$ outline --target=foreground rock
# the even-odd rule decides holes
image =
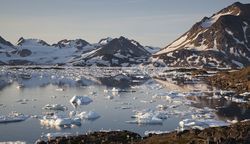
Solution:
[[[209,83],[213,86],[223,89],[228,90],[233,90],[239,93],[248,92],[250,91],[250,67],[248,67],[237,71],[231,72],[220,72],[218,73],[214,76],[210,77],[207,79]]]
[[[238,143],[245,144],[250,143],[250,121],[246,121],[248,122],[243,122],[239,123],[226,127],[222,127],[208,128],[202,131],[196,129],[190,130],[186,130],[182,132],[178,133],[179,132],[174,132],[166,134],[156,135],[152,135],[149,137],[139,142],[139,144],[154,144],[165,143],[163,144],[181,143],[185,144],[190,143],[194,144],[207,143],[218,143],[223,144]]]
[[[245,144],[250,143],[250,121],[245,121],[228,126],[220,127],[208,128],[201,131],[201,130],[194,129],[190,130],[186,130],[182,132],[177,132],[177,131],[169,133],[156,135],[151,135],[142,139],[140,135],[138,134],[126,131],[99,132],[96,132],[86,135],[77,136],[61,137],[46,142],[50,144],[65,143],[98,143],[96,144],[102,143],[106,144],[123,143],[127,143],[150,144],[154,144],[165,143],[163,144],[182,143],[184,144],[189,143],[197,144],[204,143],[219,143],[223,144],[238,143]],[[43,141],[38,143],[40,144],[47,143]]]
[[[60,137],[55,139],[50,140],[47,142],[43,142],[45,141],[38,142],[38,144],[42,144],[46,143],[51,144],[63,144],[70,143],[75,144],[73,143],[82,144],[101,144],[99,143],[106,144],[118,144],[129,143],[133,143],[138,141],[141,140],[141,136],[138,134],[132,132],[126,131],[112,131],[110,132],[95,132],[87,135],[75,136],[64,137]]]

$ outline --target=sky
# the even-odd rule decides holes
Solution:
[[[231,0],[149,0],[0,0],[0,36],[15,44],[20,37],[41,39],[51,44],[55,43],[63,39],[75,39],[80,38],[94,44],[103,38],[110,37],[114,38],[124,36],[130,39],[134,39],[144,45],[164,47],[190,29],[192,25],[199,21],[206,16],[210,16],[237,1]],[[249,0],[238,0],[242,3],[249,3]]]

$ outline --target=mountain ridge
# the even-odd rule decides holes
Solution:
[[[194,24],[190,29],[177,39],[158,52],[153,55],[151,61],[153,65],[160,66],[167,66],[182,67],[186,66],[205,67],[242,67],[250,65],[250,26],[249,28],[250,20],[249,16],[250,14],[250,4],[242,4],[238,2],[225,8],[214,14],[210,17],[205,17],[200,21]]]

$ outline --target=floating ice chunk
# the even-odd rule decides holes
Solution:
[[[113,96],[109,95],[104,98],[108,99],[113,99],[115,97]]]
[[[238,120],[227,120],[227,122],[233,124],[238,123]]]
[[[56,91],[65,91],[65,89],[63,88],[57,88]]]
[[[158,134],[156,135],[161,134],[169,133],[169,131],[161,131],[157,130],[159,131],[145,131],[144,135],[145,133],[145,136],[149,136],[151,134]]]
[[[111,91],[114,92],[119,92],[120,90],[120,89],[113,87]]]
[[[132,116],[132,118],[137,118],[133,121],[128,121],[126,122],[130,123],[134,124],[132,123],[139,124],[162,124],[163,122],[163,120],[157,116],[159,116],[160,115],[155,115],[151,112],[147,112],[143,113],[144,112],[138,112],[138,113]]]
[[[60,126],[78,125],[81,125],[81,119],[79,118],[61,118],[56,116],[54,117],[49,117],[45,116],[41,119],[40,120],[41,124],[47,126],[53,127]]]
[[[54,120],[50,121],[54,123],[54,125],[59,126],[70,125],[72,122],[73,121],[69,118],[59,118],[54,121],[52,121]],[[52,123],[51,122],[51,124],[52,124]]]
[[[4,116],[0,116],[0,123],[7,123],[16,122],[20,122],[25,120],[30,117],[28,115],[20,114],[22,113],[13,112],[11,113],[6,116],[2,115]]]
[[[24,88],[24,85],[22,84],[20,84],[15,88],[20,89]]]
[[[98,119],[100,116],[99,114],[93,111],[88,111],[90,112],[82,112],[79,114],[77,116],[83,119],[92,120]]]
[[[76,96],[72,97],[70,101],[72,104],[81,105],[86,105],[92,102],[93,100],[90,98],[86,96]]]
[[[74,117],[76,115],[76,111],[70,111],[69,113],[69,117]]]
[[[160,104],[156,106],[156,108],[161,110],[165,110],[169,107],[168,106]]]
[[[58,110],[63,111],[67,110],[67,107],[63,105],[59,104],[48,104],[44,106],[43,109],[48,110]]]
[[[185,119],[181,121],[180,120],[179,125],[182,130],[184,129],[188,129],[191,128],[196,129],[194,128],[203,129],[209,127],[214,127],[225,126],[229,124],[227,123],[226,122],[212,119],[203,119],[199,120],[189,119]]]
[[[92,95],[95,95],[97,93],[93,91],[88,94]]]
[[[240,94],[242,96],[249,96],[250,94],[250,92],[245,92]]]

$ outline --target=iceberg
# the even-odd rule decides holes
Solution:
[[[86,105],[92,102],[93,100],[90,98],[86,96],[75,96],[71,98],[70,101],[73,105]]]
[[[97,119],[101,116],[99,114],[93,111],[88,111],[90,112],[82,112],[77,115],[79,117],[82,119],[93,120]]]

